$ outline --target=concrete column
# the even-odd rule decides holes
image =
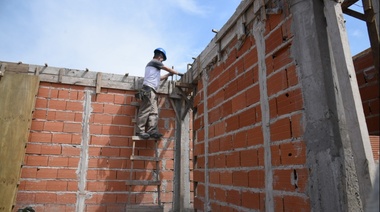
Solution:
[[[305,112],[304,119],[304,138],[307,148],[307,166],[309,170],[309,184],[308,193],[313,211],[363,211],[363,194],[359,185],[362,180],[367,181],[369,174],[364,174],[370,158],[365,159],[361,156],[355,155],[365,152],[363,143],[368,139],[364,127],[361,108],[358,103],[359,99],[355,75],[347,46],[348,44],[343,32],[344,23],[340,19],[343,15],[337,11],[337,1],[291,0],[289,5],[293,18],[292,29],[295,37],[292,47],[292,54],[295,60],[303,95]],[[355,152],[358,147],[362,152]],[[356,171],[361,169],[364,173],[360,173]]]
[[[82,124],[82,132],[80,160],[77,172],[78,178],[78,189],[77,194],[76,211],[81,212],[85,210],[85,201],[87,196],[86,187],[87,180],[88,160],[89,157],[88,148],[90,138],[89,131],[89,122],[92,110],[91,105],[91,96],[94,92],[91,90],[85,90],[84,100],[84,104]]]
[[[265,40],[264,36],[265,26],[266,22],[258,17],[254,20],[253,29],[253,34],[256,42],[256,46],[258,55],[259,83],[260,93],[260,102],[262,121],[262,128],[264,144],[265,183],[265,208],[267,212],[274,211],[273,183],[273,174],[271,156],[271,151],[270,128],[270,116],[269,101],[267,89],[267,71],[265,55]]]
[[[203,117],[204,119],[204,147],[204,152],[205,162],[204,166],[205,182],[205,194],[204,207],[204,211],[211,211],[211,208],[209,200],[209,187],[208,189],[209,183],[208,160],[208,136],[209,132],[208,125],[209,127],[208,118],[208,100],[207,102],[208,96],[208,91],[207,89],[209,78],[207,71],[205,69],[202,74],[203,91],[204,111]]]
[[[345,131],[348,135],[347,141],[352,149],[353,159],[356,171],[357,179],[359,183],[360,196],[363,204],[365,203],[371,190],[373,178],[374,178],[375,166],[364,113],[363,110],[355,70],[350,52],[348,38],[345,27],[341,5],[335,1],[329,0],[324,0],[325,5],[324,10],[327,23],[327,30],[331,54],[332,67],[336,73],[336,78],[334,81],[340,96],[342,105],[341,107],[344,118],[346,120],[343,126]],[[352,198],[356,198],[354,193]]]
[[[190,149],[190,134],[189,136],[190,130],[189,124],[190,120],[189,113],[187,111],[185,116],[181,121],[181,141],[180,155],[181,167],[180,182],[181,180],[180,187],[180,202],[181,208],[180,206],[182,212],[187,211],[193,211],[191,210],[190,201],[190,153],[189,155]],[[182,100],[182,108],[186,108],[185,106],[186,102]]]

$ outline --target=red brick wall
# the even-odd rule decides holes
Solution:
[[[371,144],[374,157],[375,161],[379,162],[379,148],[380,122],[379,89],[379,70],[375,70],[372,53],[371,49],[368,49],[354,56],[353,59],[357,79],[360,93],[362,101],[364,113],[366,118],[367,127],[370,135]]]
[[[379,101],[380,97],[379,92],[379,70],[375,70],[371,48],[357,55],[353,57],[353,60],[357,78],[360,93],[367,124],[368,130],[370,135],[380,135],[380,110]]]
[[[238,42],[235,37],[224,51],[225,60],[208,70],[209,80],[207,85],[203,84],[202,79],[198,80],[198,87],[194,102],[197,111],[194,122],[195,138],[194,154],[195,158],[194,173],[194,179],[196,187],[196,197],[194,203],[194,208],[203,211],[206,197],[205,170],[209,173],[208,193],[211,211],[237,211],[256,210],[265,211],[265,181],[264,144],[262,129],[262,115],[260,97],[257,51],[253,35],[249,34],[241,48],[236,48]],[[294,63],[290,56],[291,34],[290,25],[291,19],[284,12],[280,15],[268,15],[265,35],[266,41],[266,53],[265,57],[267,72],[266,80],[270,111],[270,132],[273,178],[274,206],[276,211],[310,211],[309,199],[306,194],[306,185],[308,177],[308,171],[305,166],[306,160],[306,148],[302,136],[301,122],[303,114],[303,100]],[[208,127],[208,171],[205,168],[205,131]],[[204,106],[206,100],[208,107],[208,126],[204,122]],[[207,100],[204,95],[203,90],[207,86]],[[245,28],[252,29],[252,23]]]
[[[81,153],[83,142],[83,124],[85,97],[86,88],[81,86],[46,83],[41,83],[38,94],[28,143],[17,196],[16,209],[27,206],[31,206],[37,211],[75,211],[79,192],[79,188]],[[102,89],[100,94],[91,93],[91,113],[89,119],[88,156],[88,165],[84,195],[86,195],[85,206],[85,211],[124,211],[128,198],[128,188],[125,184],[125,180],[129,180],[131,163],[129,159],[132,149],[132,142],[131,137],[134,132],[134,122],[136,107],[130,104],[134,101],[134,91],[128,91],[109,89]],[[173,192],[174,133],[175,121],[175,114],[166,98],[160,98],[160,116],[159,125],[160,131],[164,133],[164,138],[159,143],[161,178],[163,183],[161,197],[163,203],[171,208]],[[142,204],[155,203],[153,191],[157,186],[134,186],[131,191],[136,192],[131,198],[132,204]],[[134,169],[139,169],[135,179],[147,179],[154,166],[153,162],[135,161]],[[135,155],[153,156],[154,148],[154,141],[137,141]]]

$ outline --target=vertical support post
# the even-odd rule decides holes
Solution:
[[[209,183],[208,160],[208,136],[209,132],[208,125],[209,127],[208,118],[208,88],[208,82],[209,78],[208,74],[206,70],[204,70],[202,74],[203,91],[203,95],[204,99],[203,98],[204,104],[204,132],[204,152],[205,162],[204,166],[205,182],[205,194],[204,207],[204,211],[211,211],[211,208],[209,200],[209,187],[208,189]]]
[[[173,106],[176,113],[176,122],[175,139],[175,143],[174,164],[174,190],[173,207],[173,211],[180,211],[181,205],[181,153],[181,122],[180,115],[182,110],[181,109],[181,101],[176,99],[172,105]]]
[[[337,103],[338,111],[342,112],[340,119],[342,134],[347,140],[343,140],[343,145],[348,145],[344,148],[347,153],[354,156],[352,163],[346,163],[346,166],[352,166],[356,171],[355,175],[359,184],[359,191],[362,202],[364,205],[371,190],[373,181],[375,168],[371,146],[369,139],[368,130],[362,106],[360,95],[353,63],[350,53],[348,40],[346,31],[344,27],[344,21],[342,17],[342,10],[340,4],[330,0],[324,0],[325,6],[324,10],[327,23],[327,29],[331,61],[332,73],[334,74],[336,91],[338,100]],[[352,204],[357,197],[353,194],[348,194],[348,198],[354,199],[347,203]],[[354,183],[346,182],[354,187]],[[351,160],[347,156],[346,161]],[[351,187],[350,191],[355,192]],[[350,172],[345,174],[349,176]],[[347,180],[351,179],[347,176]]]
[[[91,97],[92,91],[90,90],[85,90],[84,100],[84,104],[82,124],[82,140],[81,147],[80,160],[78,168],[78,181],[79,179],[78,185],[77,198],[76,207],[76,211],[84,211],[85,208],[86,190],[88,163],[89,154],[88,151],[88,147],[90,138],[89,131],[89,124],[90,116],[92,111],[91,104]]]
[[[180,202],[181,206],[180,211],[190,211],[190,161],[189,163],[190,157],[189,153],[190,137],[190,133],[189,135],[190,128],[189,126],[190,122],[189,111],[188,109],[185,116],[181,122],[181,146],[180,150],[181,154],[180,155],[181,170],[180,179],[181,182],[180,187]],[[182,101],[182,108],[186,108],[186,101]]]

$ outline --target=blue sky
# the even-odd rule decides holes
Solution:
[[[143,76],[144,68],[147,62],[152,58],[154,48],[163,47],[167,52],[168,59],[164,64],[184,73],[186,69],[186,64],[193,62],[192,57],[198,56],[215,35],[210,29],[220,29],[232,15],[239,4],[241,0],[130,0],[4,0],[0,0],[0,60],[12,62],[22,61],[23,63],[41,65],[46,63],[50,66],[82,70],[87,68],[91,71],[121,74],[128,73],[133,76]],[[347,28],[351,49],[353,55],[369,47],[366,28],[364,22],[347,17]],[[360,5],[353,5],[351,9],[360,10]]]

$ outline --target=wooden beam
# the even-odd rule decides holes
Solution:
[[[349,7],[357,2],[359,0],[345,0],[342,4],[341,6],[343,11],[347,9],[349,8],[347,7]]]
[[[360,20],[365,21],[366,21],[366,19],[365,15],[356,11],[349,9],[347,9],[343,11],[343,13],[351,16]]]
[[[100,72],[98,72],[96,76],[96,94],[99,94],[101,92],[102,82],[102,73]]]

